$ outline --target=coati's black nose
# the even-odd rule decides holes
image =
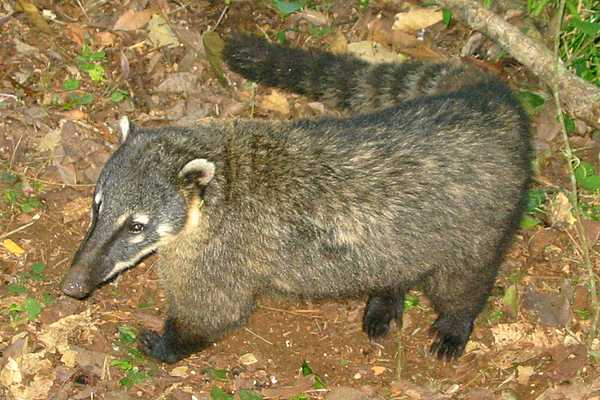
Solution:
[[[82,299],[86,297],[92,292],[89,283],[89,270],[85,267],[77,264],[73,264],[63,279],[61,285],[61,289],[63,293],[73,298]]]

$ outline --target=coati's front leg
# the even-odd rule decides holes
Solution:
[[[209,286],[210,282],[202,281],[203,288],[180,289],[175,293],[169,293],[169,311],[162,335],[156,332],[147,330],[142,331],[139,338],[139,348],[149,356],[167,363],[173,363],[192,354],[201,350],[227,333],[245,324],[253,311],[255,302],[254,297],[250,292],[240,288]],[[188,294],[182,299],[184,293]]]
[[[200,335],[196,335],[189,328],[185,328],[180,322],[172,318],[165,320],[164,331],[162,335],[152,330],[141,330],[139,337],[139,348],[147,355],[163,362],[170,363],[174,363],[185,357],[201,350],[211,343],[208,338]]]
[[[371,339],[384,336],[388,333],[390,322],[395,319],[400,327],[402,325],[403,305],[406,292],[404,288],[391,290],[370,295],[367,301],[363,317],[363,329]]]

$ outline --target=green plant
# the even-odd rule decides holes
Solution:
[[[3,191],[3,202],[11,209],[18,209],[22,212],[28,214],[41,207],[41,202],[36,194],[40,192],[42,188],[40,184],[36,184],[26,187],[23,182],[20,182],[17,176],[8,170],[4,170],[0,176],[0,180],[7,186]]]

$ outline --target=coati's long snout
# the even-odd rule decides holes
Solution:
[[[74,263],[70,268],[66,275],[64,277],[61,283],[61,291],[68,296],[78,299],[83,299],[89,296],[93,290],[89,280],[89,266]]]

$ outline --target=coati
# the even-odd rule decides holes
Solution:
[[[368,296],[362,326],[371,339],[387,334],[391,320],[401,321],[405,294],[412,287],[422,288],[439,315],[432,328],[436,334],[431,350],[441,358],[454,358],[462,355],[476,319],[488,297],[504,253],[517,226],[530,177],[530,140],[527,117],[506,83],[460,62],[428,63],[418,62],[372,65],[351,56],[279,46],[252,36],[237,34],[228,39],[222,56],[230,69],[263,84],[280,87],[354,111],[355,116],[284,122],[237,120],[190,127],[137,128],[121,120],[122,143],[103,168],[94,193],[91,225],[61,286],[65,294],[78,298],[87,297],[96,287],[155,251],[160,255],[158,271],[168,297],[168,313],[163,334],[144,330],[140,335],[140,349],[156,359],[172,364],[246,323],[260,295],[279,294],[311,298],[336,298]]]

